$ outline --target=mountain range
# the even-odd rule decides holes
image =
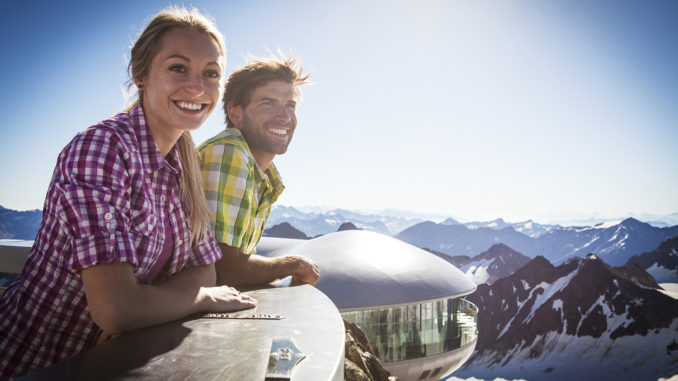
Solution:
[[[312,211],[302,211],[297,208],[279,205],[274,205],[268,221],[268,226],[273,226],[286,221],[310,237],[335,232],[342,223],[351,222],[361,229],[374,231],[392,236],[412,226],[427,220],[422,216],[395,210],[387,210],[376,213],[364,213],[341,209],[316,209]],[[539,224],[531,220],[514,223],[507,222],[500,218],[487,222],[476,221],[465,223],[461,223],[452,218],[448,218],[441,222],[442,225],[461,225],[473,230],[484,227],[494,230],[500,230],[506,227],[512,227],[517,231],[532,237],[536,237],[560,226]]]
[[[610,222],[587,227],[567,227],[553,226],[545,233],[534,238],[517,231],[512,225],[498,230],[486,227],[471,229],[464,225],[439,223],[426,221],[410,227],[399,233],[396,237],[415,246],[424,247],[452,256],[473,256],[486,250],[496,243],[503,243],[531,258],[540,254],[553,263],[560,264],[574,257],[583,257],[589,253],[594,253],[612,265],[623,265],[633,256],[656,249],[660,243],[668,239],[678,236],[678,226],[659,228],[628,217],[624,221]]]
[[[11,210],[0,206],[0,239],[13,239],[34,240],[38,230],[42,219],[42,213],[40,210],[20,211]]]
[[[510,275],[491,284],[479,284],[477,291],[466,298],[478,306],[478,329],[480,333],[474,355],[453,375],[457,377],[477,377],[491,379],[495,377],[556,380],[656,380],[660,377],[670,377],[678,372],[678,301],[657,291],[655,280],[635,264],[612,268],[594,254],[582,259],[573,259],[555,267],[545,257],[538,256]]]
[[[613,266],[623,265],[633,256],[652,251],[663,241],[678,236],[678,226],[666,227],[656,227],[632,218],[589,226],[542,225],[530,220],[517,223],[509,223],[501,219],[484,222],[471,222],[463,224],[451,218],[438,223],[431,221],[419,221],[402,217],[386,217],[375,215],[367,215],[338,209],[315,213],[301,212],[293,207],[274,207],[268,226],[285,222],[311,237],[336,231],[342,224],[353,218],[357,228],[377,231],[388,235],[391,231],[388,227],[411,225],[395,235],[399,239],[438,254],[444,254],[448,258],[469,259],[489,250],[492,246],[501,243],[530,258],[541,255],[557,265],[575,257],[581,258],[590,253],[594,253]],[[469,264],[469,268],[475,266],[475,272],[485,268],[480,262]],[[268,233],[280,237],[297,238],[283,233]],[[451,260],[453,264],[463,267],[467,262]],[[472,275],[467,274],[477,280],[481,279],[480,273]]]
[[[481,228],[489,228],[495,230],[501,230],[508,227],[511,227],[517,231],[533,238],[535,238],[552,230],[558,228],[562,228],[561,225],[548,225],[539,224],[531,220],[514,223],[507,222],[500,218],[490,221],[483,222],[481,221],[476,221],[464,223],[460,223],[450,218],[449,218],[442,222],[442,224],[447,225],[462,225],[472,230],[475,230]]]
[[[303,212],[293,207],[289,207],[280,205],[274,205],[266,226],[272,226],[287,222],[310,237],[326,234],[337,231],[342,224],[348,222],[352,223],[361,229],[373,231],[388,235],[392,235],[410,226],[423,221],[423,219],[384,215],[367,214],[359,213],[343,209],[335,209],[319,212]]]
[[[305,212],[292,207],[277,205],[273,209],[267,225],[269,229],[285,222],[289,224],[281,232],[269,231],[268,235],[283,236],[293,229],[297,231],[294,238],[312,237],[337,231],[342,224],[353,223],[356,228],[370,230],[392,235],[408,243],[452,256],[475,256],[487,250],[495,244],[502,243],[531,258],[541,254],[554,264],[562,263],[573,257],[582,257],[591,252],[596,254],[612,265],[621,265],[633,256],[652,251],[663,241],[678,236],[678,226],[659,228],[631,218],[620,221],[582,227],[538,224],[530,220],[511,224],[500,218],[492,221],[460,223],[450,217],[440,223],[422,220],[404,212],[388,211],[391,215],[362,213],[339,209]],[[14,211],[0,206],[0,238],[33,239],[40,224],[41,214],[40,210],[26,211]]]

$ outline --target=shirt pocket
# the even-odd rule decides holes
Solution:
[[[136,233],[149,236],[154,234],[157,230],[158,218],[150,207],[150,203],[145,202],[142,209],[132,209],[130,215],[130,230]]]
[[[159,217],[153,210],[148,202],[144,202],[143,207],[139,209],[132,209],[130,213],[130,230],[134,238],[134,245],[138,260],[138,267],[134,272],[138,274],[143,274],[147,272],[159,254],[162,246],[162,237],[160,237],[159,221]]]

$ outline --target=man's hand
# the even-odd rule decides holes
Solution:
[[[288,276],[293,276],[292,285],[307,284],[314,285],[318,282],[319,276],[318,266],[308,259],[297,255],[287,255],[279,257],[265,257],[255,254],[241,254],[238,248],[219,243],[223,255],[222,259],[215,264],[218,285],[225,284],[238,287],[245,286],[263,285]]]
[[[294,270],[291,271],[292,279],[291,285],[293,286],[305,284],[315,285],[319,279],[319,266],[307,258],[295,255],[290,255],[282,257],[291,263],[290,268]]]

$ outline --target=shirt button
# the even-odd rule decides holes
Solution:
[[[113,217],[111,213],[109,212],[107,213],[105,213],[104,218],[106,220],[111,220]]]
[[[161,202],[164,203],[166,199],[166,198],[163,194],[160,198]]]
[[[170,210],[173,210],[174,208],[174,204],[170,204],[169,207]]]
[[[182,245],[183,241],[182,239],[178,239],[177,241],[177,245]]]

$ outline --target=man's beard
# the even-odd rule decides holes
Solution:
[[[253,125],[247,116],[243,116],[243,125],[240,130],[248,144],[249,148],[253,151],[264,152],[276,155],[287,153],[286,152],[293,135],[294,129],[289,127],[289,125],[272,122],[264,122],[263,126],[260,127]],[[269,135],[267,128],[276,128],[276,127],[284,129],[288,131],[288,137],[285,142],[282,142]]]

